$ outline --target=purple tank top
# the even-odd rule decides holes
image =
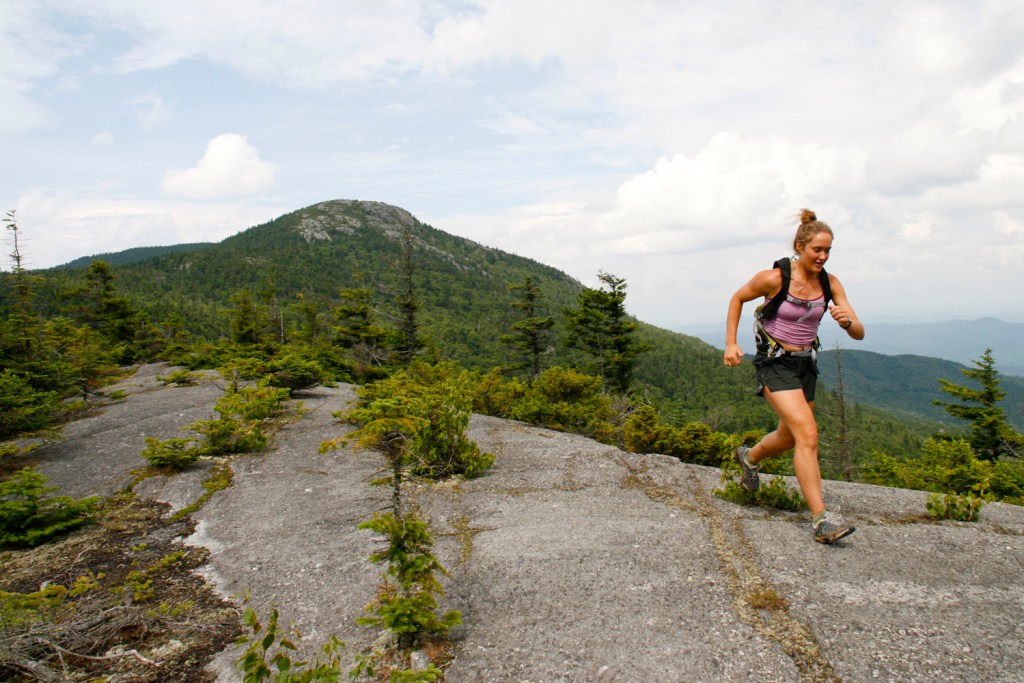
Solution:
[[[816,339],[820,321],[824,314],[826,307],[823,295],[813,300],[804,300],[788,294],[786,299],[779,308],[776,316],[764,321],[763,325],[766,332],[774,339],[794,346],[803,347],[810,346]],[[766,302],[772,297],[766,297]]]

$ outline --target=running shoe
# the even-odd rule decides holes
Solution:
[[[745,446],[741,446],[735,450],[735,457],[741,468],[741,482],[744,488],[754,494],[759,488],[759,467],[755,464],[750,464],[748,460],[750,448]]]
[[[855,528],[843,518],[840,514],[828,511],[826,511],[825,516],[814,525],[814,537],[815,541],[825,544],[830,544],[854,532]]]

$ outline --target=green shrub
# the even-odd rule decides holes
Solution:
[[[312,387],[322,382],[324,378],[324,370],[319,363],[293,351],[271,361],[266,367],[265,376],[270,386],[281,387],[293,391]]]
[[[60,488],[46,485],[46,477],[27,466],[16,473],[10,480],[0,483],[0,546],[19,547],[34,547],[90,522],[99,498],[74,499],[66,496],[46,497]]]
[[[981,510],[985,503],[985,492],[987,488],[987,484],[980,484],[973,487],[972,491],[962,495],[954,493],[948,493],[942,496],[936,493],[929,495],[926,504],[926,508],[930,515],[938,519],[947,519],[970,522],[976,521],[979,517]]]
[[[201,420],[191,424],[189,428],[197,432],[205,438],[202,453],[209,455],[221,455],[259,451],[266,447],[267,439],[261,428],[260,420],[245,420],[232,417],[227,417],[214,420]]]
[[[931,492],[941,494],[950,493],[964,495],[970,493],[977,486],[985,484],[992,499],[1015,504],[1024,503],[1024,464],[1020,460],[990,462],[977,458],[968,442],[962,439],[932,438],[925,441],[920,458],[900,460],[883,453],[874,454],[872,462],[865,470],[864,479],[869,483]]]
[[[712,466],[717,466],[729,458],[733,449],[733,438],[726,434],[714,431],[706,425],[699,423],[691,423],[678,428],[659,422],[656,411],[653,406],[644,404],[638,407],[626,421],[623,431],[626,450],[639,453],[657,453],[674,456],[684,462]]]
[[[162,441],[152,436],[145,439],[147,446],[140,454],[154,467],[175,470],[182,470],[195,463],[202,449],[196,445],[196,439],[182,438],[170,439]]]
[[[166,376],[157,376],[157,380],[165,384],[180,386],[190,386],[195,384],[201,376],[183,367],[172,372]]]
[[[571,368],[556,366],[546,370],[529,385],[528,390],[513,402],[507,416],[514,419],[560,431],[576,433],[607,443],[613,443],[618,436],[611,420],[615,415],[610,397],[602,392],[602,381],[600,377],[592,376]]]
[[[411,646],[420,636],[447,632],[452,627],[461,623],[461,613],[452,610],[440,618],[434,611],[438,606],[436,597],[444,593],[435,573],[448,574],[430,550],[433,543],[426,523],[410,512],[400,517],[390,514],[377,514],[371,520],[360,524],[360,528],[373,530],[387,537],[387,544],[384,549],[371,555],[370,560],[376,564],[388,562],[384,582],[375,601],[366,608],[376,616],[360,618],[359,623],[389,629],[397,635],[402,646]],[[387,579],[390,575],[397,583],[393,584]]]
[[[756,505],[790,511],[801,511],[807,508],[806,502],[799,491],[787,485],[782,476],[764,477],[756,493],[750,493],[739,481],[741,471],[738,463],[733,458],[723,458],[721,464],[722,475],[721,476],[722,488],[713,490],[714,494],[725,500],[744,505]]]
[[[476,477],[493,464],[493,455],[481,452],[477,444],[465,436],[471,414],[474,381],[470,375],[453,363],[429,366],[424,363],[414,363],[409,369],[360,390],[358,406],[344,416],[361,427],[346,438],[386,453],[391,449],[385,441],[402,438],[408,459],[402,465],[408,465],[413,474],[438,479],[454,476]]]
[[[296,652],[301,635],[294,628],[284,633],[278,623],[279,615],[277,608],[273,608],[265,628],[252,608],[246,608],[242,618],[252,631],[252,635],[243,635],[235,643],[240,646],[245,644],[246,650],[234,664],[241,671],[243,683],[258,683],[272,680],[278,683],[335,683],[340,680],[342,671],[338,652],[345,644],[333,636],[322,649],[323,657],[311,663],[304,660],[293,661],[288,652]]]
[[[271,387],[262,381],[254,385],[230,388],[216,403],[215,410],[219,415],[218,419],[197,421],[188,427],[204,436],[203,454],[216,455],[259,451],[266,447],[267,439],[262,426],[263,421],[280,414],[289,395],[289,389]]]
[[[215,409],[222,418],[236,417],[245,420],[264,420],[279,415],[284,409],[284,404],[290,398],[288,389],[270,386],[261,380],[258,384],[229,389],[215,404]]]
[[[26,377],[10,369],[5,369],[0,374],[0,439],[43,428],[52,423],[59,406],[59,397],[55,391],[41,391],[34,388]]]

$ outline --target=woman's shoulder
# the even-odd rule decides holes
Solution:
[[[782,285],[782,272],[777,267],[757,272],[752,280],[758,292],[765,295],[773,295],[781,289]]]

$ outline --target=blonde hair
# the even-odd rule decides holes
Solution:
[[[805,246],[818,234],[822,232],[826,232],[834,237],[834,233],[828,224],[818,220],[814,211],[806,208],[803,208],[800,214],[800,224],[796,232],[793,242],[794,251],[798,252],[800,248]]]

